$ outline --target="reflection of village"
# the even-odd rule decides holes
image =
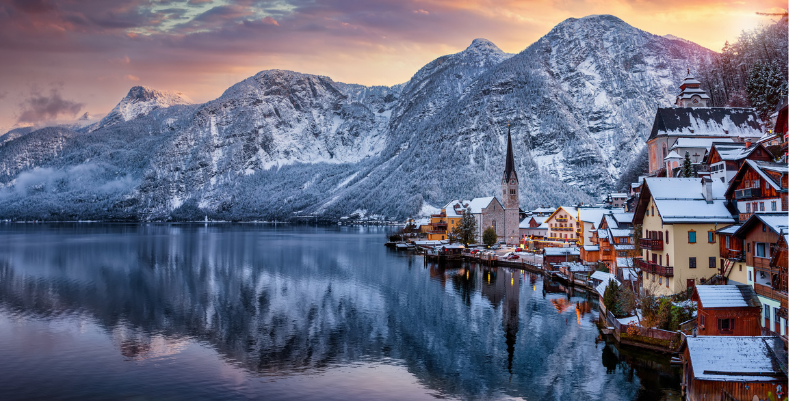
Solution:
[[[473,294],[478,292],[481,296],[488,300],[494,309],[501,307],[502,327],[506,340],[508,356],[508,369],[512,375],[512,366],[520,323],[519,314],[521,286],[530,287],[532,292],[537,292],[540,285],[542,297],[550,302],[559,316],[574,310],[574,316],[568,323],[582,325],[584,316],[592,313],[597,297],[584,290],[542,278],[533,272],[513,268],[488,266],[472,262],[463,264],[460,268],[447,268],[445,264],[431,263],[426,265],[430,272],[430,277],[444,287],[449,283],[465,302],[469,303]]]

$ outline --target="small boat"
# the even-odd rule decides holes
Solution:
[[[408,244],[404,243],[397,243],[396,246],[397,249],[400,250],[404,250],[408,248]]]
[[[672,357],[670,361],[670,364],[675,364],[677,365],[682,364],[682,360],[680,358],[676,357]]]

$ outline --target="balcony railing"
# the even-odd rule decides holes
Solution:
[[[636,266],[641,269],[641,271],[653,274],[657,274],[666,277],[673,277],[673,267],[669,266],[662,266],[656,263],[651,262],[640,259],[636,259]]]
[[[556,221],[563,222],[567,222],[568,220],[568,218],[566,217],[558,217],[557,216]]]
[[[770,264],[770,260],[769,258],[765,258],[753,256],[752,261],[753,267],[764,269],[771,269]]]
[[[745,189],[740,189],[735,191],[735,199],[738,200],[743,199],[747,199],[761,196],[761,188],[747,188]]]
[[[742,250],[739,250],[725,249],[722,256],[726,259],[728,259],[736,261],[744,261],[745,259]]]
[[[788,303],[787,296],[786,292],[776,290],[769,286],[757,283],[754,283],[754,289],[757,294],[777,301],[780,301],[781,307],[786,308]]]
[[[642,238],[640,241],[641,247],[642,249],[655,250],[663,250],[663,240],[661,239],[656,239]]]

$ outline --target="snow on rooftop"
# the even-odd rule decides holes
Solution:
[[[674,145],[669,149],[690,148],[704,148],[710,150],[713,143],[731,143],[735,142],[733,138],[678,138]]]
[[[711,203],[706,203],[703,199],[697,200],[686,200],[654,200],[658,210],[664,223],[735,223],[736,221],[726,207],[724,200],[715,200]]]
[[[627,229],[609,228],[610,234],[611,236],[616,237],[630,237],[633,233],[633,229]]]
[[[575,255],[580,255],[580,249],[575,247],[550,247],[544,249],[544,256],[554,256]]]
[[[770,337],[714,336],[686,337],[686,345],[688,349],[695,379],[715,381],[755,382],[786,380],[786,376],[780,369],[768,342],[775,341]]]
[[[473,214],[478,214],[482,213],[482,209],[487,208],[494,199],[494,197],[483,197],[481,198],[475,198],[470,201],[468,206]]]
[[[754,306],[753,299],[758,299],[750,286],[742,286],[747,288],[742,289],[736,285],[698,285],[696,289],[700,301],[703,308],[720,308],[743,307]]]
[[[583,245],[583,249],[588,252],[600,251],[599,250],[599,245]]]
[[[716,231],[717,233],[724,234],[733,234],[742,226],[738,224],[733,224],[720,229]]]
[[[767,225],[774,231],[777,233],[785,232],[789,231],[789,214],[785,213],[756,213],[757,218],[759,219]]]

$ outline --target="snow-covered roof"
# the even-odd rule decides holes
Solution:
[[[597,271],[592,274],[591,278],[601,280],[603,281],[599,285],[595,287],[595,289],[599,295],[603,295],[608,284],[611,281],[616,282],[617,286],[621,286],[621,283],[616,278],[613,274]],[[601,273],[608,276],[603,276],[598,273]]]
[[[602,239],[606,239],[610,238],[607,236],[609,235],[608,230],[604,229],[598,229],[597,232],[598,234],[598,238]]]
[[[552,213],[557,209],[555,208],[550,208],[543,207],[535,209],[531,212],[538,213]]]
[[[733,138],[678,138],[670,150],[682,148],[686,149],[689,148],[704,148],[709,151],[714,143],[731,143],[735,142]]]
[[[542,229],[543,223],[547,220],[548,216],[531,216],[527,217],[519,223],[519,228],[526,229],[534,229],[538,228]],[[534,220],[538,225],[538,227],[530,227],[531,220]],[[547,229],[548,227],[547,225],[543,228]]]
[[[573,272],[583,272],[590,271],[592,267],[575,262],[564,262],[559,265],[563,267],[568,271]]]
[[[722,161],[734,161],[743,159],[750,155],[758,146],[753,146],[749,148],[746,148],[744,143],[716,143],[713,145],[715,150],[719,155]]]
[[[417,228],[423,226],[430,225],[431,221],[431,219],[429,218],[422,218],[414,220],[414,223]]]
[[[627,229],[609,228],[610,234],[611,236],[616,237],[628,237],[632,236],[633,232],[633,229]]]
[[[751,286],[747,285],[700,285],[695,288],[703,308],[723,308],[746,307],[757,307],[761,308],[761,305],[756,294]]]
[[[461,217],[461,215],[457,212],[466,209],[471,201],[459,199],[450,201],[441,209],[445,209],[446,217]],[[457,211],[455,210],[457,205]]]
[[[616,209],[594,208],[578,208],[580,215],[579,217],[581,221],[591,223],[596,227],[598,227],[602,221],[604,215],[608,214],[617,213],[623,213],[623,209]]]
[[[725,199],[724,195],[726,188],[725,184],[715,181],[709,182],[712,187],[712,203],[707,203],[704,197],[702,181],[698,178],[654,178],[646,178],[646,184],[653,200],[664,223],[734,223],[735,220],[725,205]]]
[[[618,223],[616,219],[614,218],[612,214],[605,214],[603,220],[605,221],[608,228],[618,228]]]
[[[785,233],[789,232],[789,213],[785,212],[758,212],[760,213],[755,213],[739,227],[735,233],[735,235],[741,236],[743,234],[748,232],[757,220],[763,223],[776,233]]]
[[[583,245],[583,249],[588,252],[600,251],[599,250],[599,246],[597,245]]]
[[[611,197],[622,198],[626,198],[628,195],[625,193],[611,193],[610,195]]]
[[[575,247],[550,247],[544,249],[544,255],[549,256],[580,255],[580,249]]]
[[[786,381],[786,376],[782,371],[773,351],[777,347],[772,337],[730,336],[698,336],[696,337],[687,337],[685,345],[688,349],[694,378],[698,380],[737,382],[755,382]]]
[[[669,108],[658,108],[652,130],[648,139],[666,135],[683,137],[708,136],[723,138],[758,138],[762,136],[759,120],[753,108],[746,108],[700,107],[695,108],[687,107],[673,107]]]
[[[720,229],[716,231],[716,233],[723,234],[733,234],[742,226],[738,224],[733,224]]]
[[[632,212],[626,212],[624,213],[617,213],[613,215],[613,218],[620,224],[625,223],[632,224],[634,213]]]
[[[777,190],[780,190],[781,188],[780,182],[775,181],[774,178],[764,172],[765,171],[770,171],[782,174],[787,174],[789,171],[789,167],[784,163],[778,163],[759,161],[750,160],[746,160],[746,163],[750,164],[753,169],[768,182],[771,186]]]
[[[483,197],[481,198],[474,198],[469,202],[468,206],[471,210],[471,214],[478,214],[482,213],[482,210],[490,205],[490,203],[494,201],[495,197]]]
[[[668,153],[668,155],[664,158],[664,162],[666,160],[676,159],[680,159],[682,158],[676,151],[672,150],[672,151]]]

